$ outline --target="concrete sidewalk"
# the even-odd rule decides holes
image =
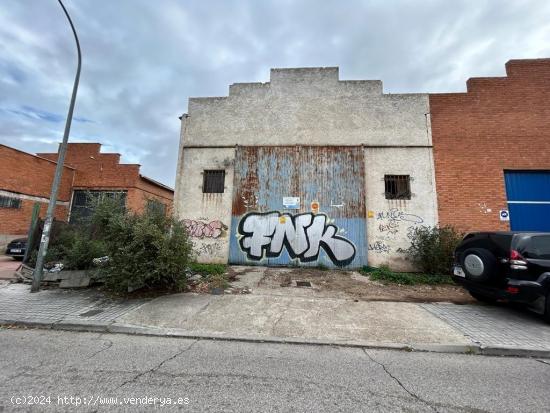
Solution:
[[[28,285],[12,284],[0,287],[0,323],[69,330],[92,331],[178,337],[332,345],[444,352],[550,357],[550,327],[534,315],[503,307],[492,307],[477,305],[429,304],[356,301],[348,299],[271,295],[267,294],[213,296],[188,293],[165,296],[150,300],[110,300],[94,290],[72,291],[53,289],[30,294]]]
[[[5,279],[14,279],[16,278],[14,274],[15,270],[21,265],[21,262],[13,259],[12,257],[4,255],[0,255],[0,280]]]

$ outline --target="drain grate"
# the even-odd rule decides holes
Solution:
[[[311,283],[308,281],[296,281],[296,286],[299,287],[312,287]]]

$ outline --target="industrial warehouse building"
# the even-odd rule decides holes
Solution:
[[[550,59],[531,59],[527,60],[511,60],[506,65],[506,77],[472,78],[467,81],[467,93],[430,94],[430,107],[440,222],[457,227],[463,231],[487,230],[550,231]]]
[[[304,69],[272,69],[269,83],[233,84],[228,97],[190,98],[187,115],[182,116],[182,131],[174,208],[190,229],[199,259],[206,262],[272,265],[314,265],[358,267],[390,262],[394,268],[407,269],[404,251],[409,245],[408,232],[417,225],[433,225],[438,221],[429,116],[429,98],[427,94],[383,94],[381,81],[339,81],[338,68],[308,68]]]
[[[386,264],[397,270],[412,269],[404,251],[409,247],[411,230],[422,225],[451,224],[462,230],[508,229],[511,219],[512,229],[547,230],[550,202],[550,59],[508,62],[506,78],[469,79],[467,93],[437,94],[383,94],[381,81],[359,81],[339,80],[338,68],[272,69],[269,83],[232,84],[227,97],[190,98],[187,114],[183,115],[174,207],[178,217],[183,219],[194,242],[199,261],[239,264],[278,265],[305,265],[353,268]]]
[[[172,210],[173,193],[172,189],[140,174],[140,164],[120,164],[120,153],[102,153],[100,143],[68,143],[64,167],[55,213],[55,219],[63,221],[74,220],[80,216],[91,214],[90,197],[116,197],[131,211],[140,212],[147,208],[161,208],[168,213]],[[57,161],[58,153],[45,153],[34,155],[0,144],[0,252],[4,251],[6,244],[14,238],[19,238],[27,234],[31,220],[33,205],[38,202],[40,206],[40,216],[45,217]]]

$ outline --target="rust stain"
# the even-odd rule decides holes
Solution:
[[[365,169],[363,148],[359,146],[332,147],[324,146],[255,146],[253,147],[239,147],[236,154],[234,192],[232,207],[232,216],[239,216],[252,211],[266,212],[270,210],[282,210],[282,204],[277,200],[283,196],[299,196],[301,201],[301,208],[292,212],[310,212],[311,201],[319,202],[319,212],[325,213],[332,218],[365,218],[366,213],[365,200]]]

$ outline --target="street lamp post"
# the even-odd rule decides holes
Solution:
[[[75,103],[79,81],[81,68],[81,52],[78,37],[72,21],[66,9],[61,0],[57,0],[62,8],[71,27],[76,43],[78,54],[78,63],[76,76],[74,82],[72,94],[64,131],[63,139],[58,151],[57,163],[54,176],[49,203],[45,220],[37,259],[32,281],[31,292],[35,292],[39,291],[43,273],[44,258],[47,252],[52,224],[53,222],[57,197],[62,175],[64,162]]]

